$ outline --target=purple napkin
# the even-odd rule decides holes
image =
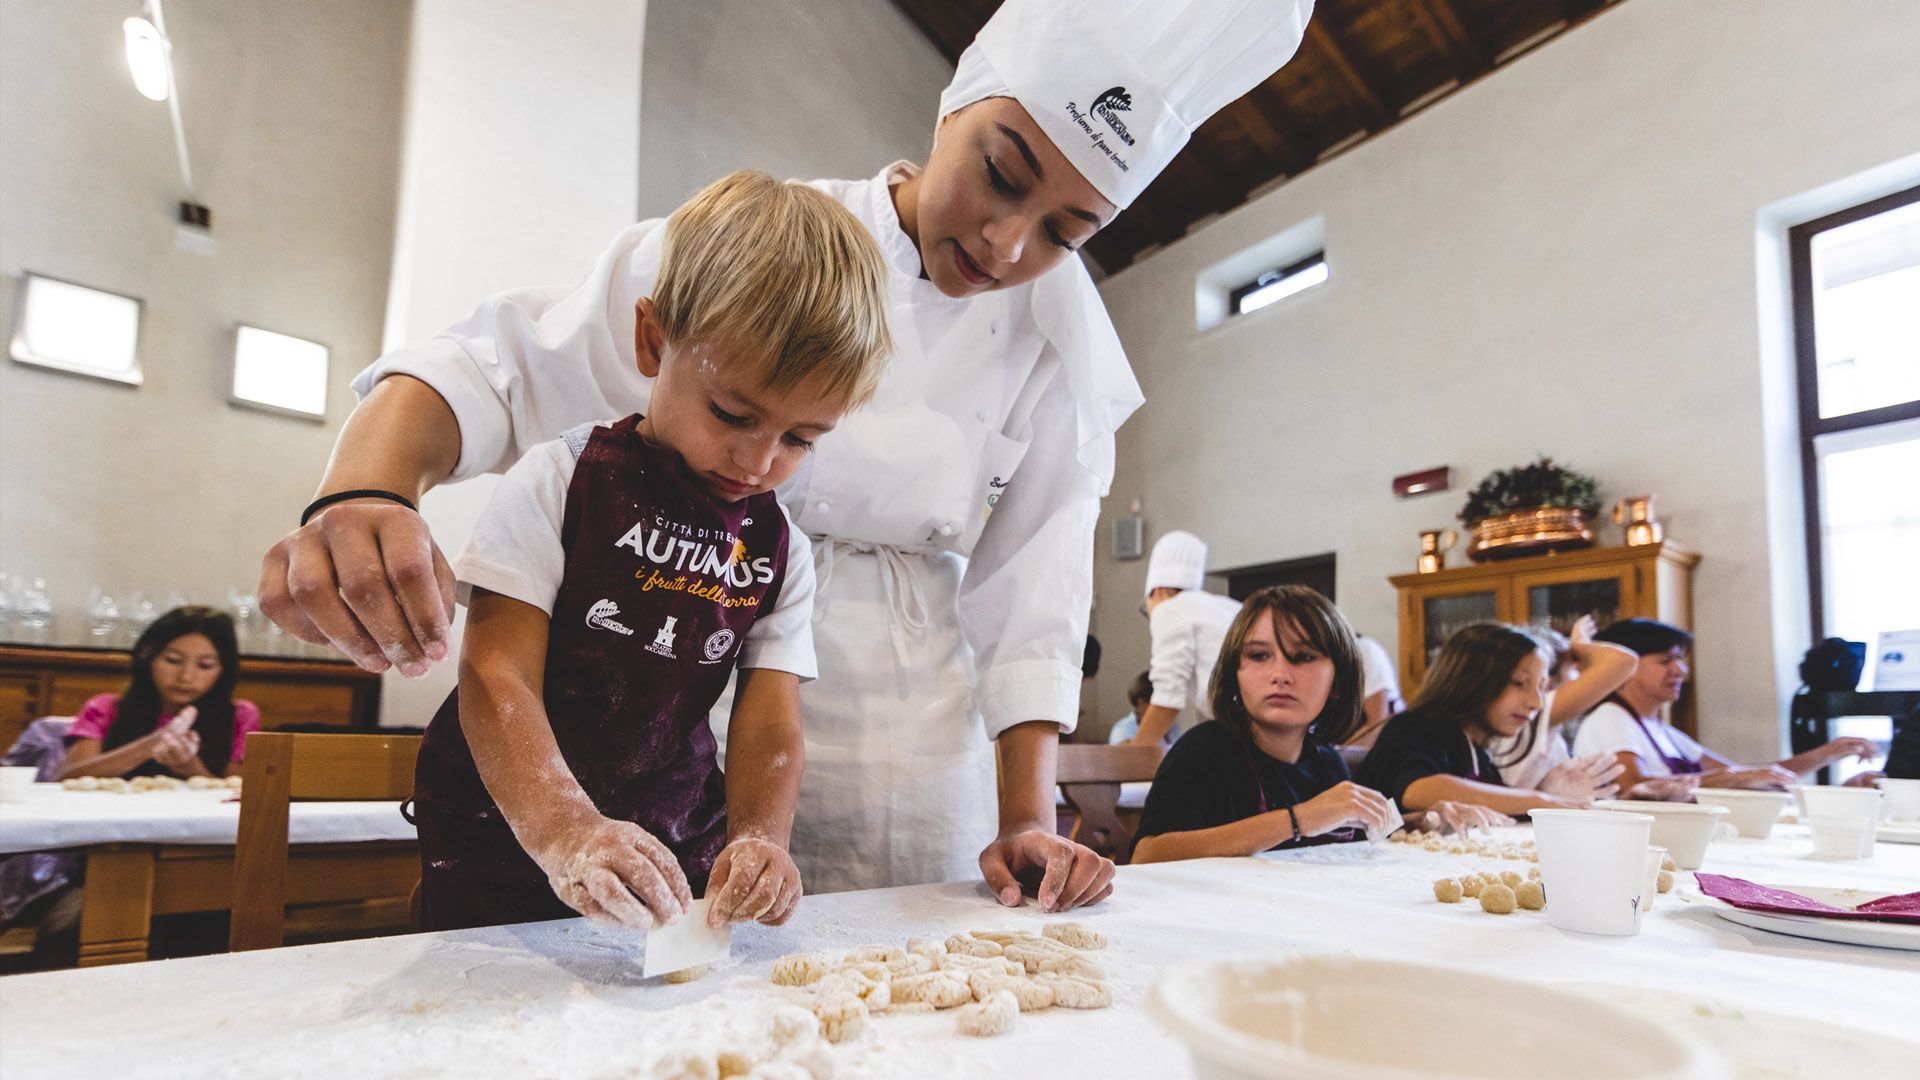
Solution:
[[[1888,896],[1848,909],[1825,904],[1794,893],[1765,887],[1746,880],[1697,872],[1695,876],[1702,893],[1743,909],[1780,914],[1920,924],[1920,892]]]

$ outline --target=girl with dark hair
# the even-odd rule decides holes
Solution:
[[[1212,671],[1209,694],[1215,719],[1192,729],[1167,753],[1149,790],[1133,860],[1138,863],[1217,856],[1248,855],[1271,849],[1346,841],[1393,832],[1404,824],[1403,816],[1381,792],[1353,783],[1337,746],[1361,724],[1363,678],[1353,632],[1334,605],[1314,589],[1288,585],[1261,589],[1248,598],[1230,626]],[[1473,808],[1449,809],[1454,827],[1494,823],[1498,818]]]
[[[1485,746],[1505,785],[1516,788],[1534,788],[1555,767],[1573,757],[1562,727],[1590,711],[1631,677],[1638,657],[1623,647],[1594,640],[1595,622],[1590,614],[1577,619],[1568,637],[1550,628],[1528,627],[1528,631],[1541,640],[1552,657],[1547,692],[1533,722],[1514,736],[1491,739]]]
[[[187,606],[167,612],[150,625],[133,646],[131,682],[123,694],[101,694],[87,701],[67,733],[68,754],[58,777],[168,775],[183,777],[237,774],[247,733],[260,728],[259,711],[252,703],[232,697],[240,666],[233,623],[226,613],[209,607]]]
[[[1533,789],[1507,787],[1486,748],[1492,740],[1515,737],[1534,723],[1546,699],[1551,659],[1539,640],[1527,632],[1498,622],[1467,626],[1448,639],[1408,711],[1392,718],[1360,768],[1359,780],[1397,799],[1405,810],[1418,811],[1443,801],[1471,803],[1507,814],[1523,814],[1542,807],[1583,807],[1616,793],[1620,767],[1607,756],[1573,759],[1552,768]]]
[[[1710,750],[1664,718],[1662,708],[1678,700],[1689,671],[1688,655],[1693,637],[1685,630],[1653,619],[1631,618],[1607,626],[1595,639],[1627,648],[1638,655],[1637,667],[1627,682],[1595,708],[1582,723],[1575,740],[1574,753],[1607,755],[1622,767],[1621,784],[1629,789],[1645,780],[1677,779],[1688,783],[1667,785],[1670,794],[1684,799],[1692,786],[1782,790],[1811,772],[1848,757],[1867,759],[1878,756],[1872,743],[1861,738],[1841,738],[1796,756],[1768,764],[1744,766]]]

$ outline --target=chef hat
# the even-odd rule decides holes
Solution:
[[[1204,582],[1208,545],[1194,533],[1176,530],[1165,534],[1156,542],[1149,557],[1145,593],[1150,596],[1154,589],[1164,587],[1184,590],[1201,588]]]
[[[941,117],[987,97],[1004,96],[1018,100],[1054,144],[1095,188],[1118,207],[1128,207],[1183,147],[1192,131],[1219,109],[1248,92],[1287,62],[1302,40],[1314,0],[1005,0],[961,57],[953,81],[941,97]]]

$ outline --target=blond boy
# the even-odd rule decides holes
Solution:
[[[797,687],[815,674],[810,624],[813,577],[807,543],[772,495],[844,413],[872,396],[890,351],[882,258],[862,225],[838,203],[807,187],[741,171],[712,184],[670,217],[654,295],[636,300],[635,352],[641,373],[654,381],[647,413],[604,425],[587,425],[531,450],[506,475],[454,569],[469,608],[459,687],[433,718],[418,763],[414,804],[422,848],[422,921],[433,930],[583,914],[637,928],[679,917],[700,881],[713,901],[708,920],[784,922],[802,893],[798,872],[786,850],[804,760]],[[738,668],[741,672],[723,778],[706,715]]]

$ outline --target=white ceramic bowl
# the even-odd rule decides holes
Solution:
[[[32,766],[0,766],[0,802],[25,802],[31,797],[37,769]]]
[[[1876,781],[1878,787],[1884,794],[1884,819],[1891,822],[1911,822],[1920,821],[1920,779],[1882,778]]]
[[[1694,793],[1696,803],[1706,806],[1719,806],[1729,810],[1731,823],[1742,837],[1765,838],[1769,836],[1776,821],[1793,800],[1789,794],[1781,792],[1720,788],[1697,788]]]
[[[1319,955],[1188,967],[1170,972],[1149,994],[1148,1009],[1189,1047],[1199,1080],[1263,1080],[1279,1076],[1303,1080],[1391,1080],[1463,1077],[1717,1078],[1727,1075],[1721,1060],[1680,1032],[1623,1011],[1607,1001],[1475,970],[1339,956]]]
[[[1696,870],[1702,865],[1707,847],[1713,837],[1720,819],[1730,812],[1724,807],[1685,803],[1633,800],[1601,800],[1594,803],[1596,809],[1647,814],[1654,818],[1650,842],[1654,846],[1667,848],[1678,867],[1684,870]]]

